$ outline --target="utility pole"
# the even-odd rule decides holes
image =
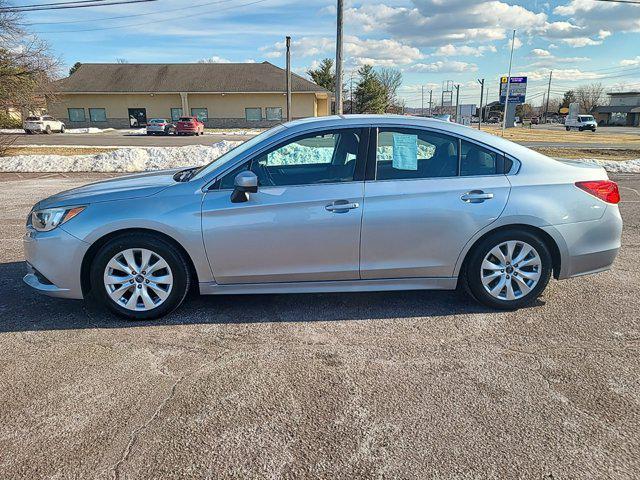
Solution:
[[[460,85],[458,84],[459,85],[455,85],[456,91],[456,99],[455,118],[455,122],[458,123],[459,123],[459,97]]]
[[[485,79],[477,79],[478,83],[481,85],[481,89],[479,111],[478,127],[479,131],[481,129],[482,117],[482,109],[484,89],[484,85]]]
[[[546,100],[546,104],[544,114],[544,122],[546,125],[547,121],[547,117],[549,104],[550,90],[551,83],[552,77],[552,71],[551,69],[549,76],[548,88]]]
[[[335,111],[336,115],[341,115],[343,112],[342,91],[343,79],[343,74],[342,70],[343,64],[342,58],[343,50],[343,0],[337,0],[337,27],[336,50],[336,67],[335,90]]]
[[[429,95],[429,117],[432,117],[432,99],[433,91],[431,88]]]
[[[291,37],[286,35],[286,104],[287,120],[289,123],[292,119],[291,106],[291,66],[290,49]]]
[[[424,85],[422,85],[421,88],[421,116],[424,116]]]
[[[505,105],[503,119],[502,132],[502,136],[504,136],[504,132],[506,125],[509,103],[510,85],[513,53],[514,49],[515,37],[516,30],[514,28],[513,32],[509,66],[507,80],[505,101]]]

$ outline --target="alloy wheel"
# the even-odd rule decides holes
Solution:
[[[105,267],[104,276],[104,285],[109,296],[115,303],[129,310],[138,311],[147,311],[155,308],[162,304],[169,296],[174,282],[172,273],[168,263],[158,254],[150,250],[142,248],[131,248],[120,252],[112,257]]]
[[[512,240],[501,243],[490,250],[486,255],[481,265],[481,280],[486,291],[494,298],[508,301],[521,299],[531,292],[536,286],[540,280],[542,268],[542,262],[539,254],[534,247],[523,241]]]

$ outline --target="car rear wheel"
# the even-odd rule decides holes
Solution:
[[[115,238],[102,247],[94,259],[91,269],[91,283],[92,291],[100,302],[118,315],[135,320],[153,319],[168,314],[182,303],[189,289],[191,279],[189,268],[182,254],[172,245],[161,238],[147,234],[130,234]]]
[[[61,125],[60,132],[60,133],[64,133],[65,131],[65,125]]]
[[[552,269],[552,258],[548,247],[537,235],[526,231],[507,230],[495,233],[484,239],[473,251],[466,266],[465,279],[471,294],[480,302],[490,307],[504,309],[517,309],[534,301],[545,288],[549,281]]]
[[[52,133],[51,128],[48,124],[45,128],[45,132],[46,134],[50,134]]]
[[[570,127],[568,126],[565,127],[566,131],[570,131]]]

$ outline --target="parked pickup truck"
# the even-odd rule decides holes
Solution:
[[[570,116],[566,118],[565,123],[565,127],[568,132],[573,128],[580,130],[578,131],[589,130],[595,132],[597,127],[597,123],[592,115],[579,115],[575,116]]]

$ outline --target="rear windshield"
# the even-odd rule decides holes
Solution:
[[[163,119],[151,119],[149,123],[167,123],[167,120]]]
[[[193,120],[192,117],[181,117],[180,116],[179,121],[184,122],[189,122]]]
[[[40,117],[27,117],[26,121],[39,121],[40,119]]]
[[[590,116],[581,116],[579,117],[579,121],[583,122],[592,121],[594,120],[594,117],[589,115]]]

